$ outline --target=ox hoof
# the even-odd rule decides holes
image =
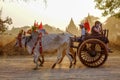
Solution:
[[[69,68],[72,68],[72,65],[70,65]]]
[[[55,69],[54,68],[56,65],[57,64],[53,64],[51,68],[51,69]]]
[[[34,59],[33,61],[35,63],[36,63]]]
[[[40,64],[39,67],[43,67],[43,64]]]
[[[38,70],[38,68],[33,68],[33,70]]]
[[[53,65],[51,68],[52,69],[54,69]]]

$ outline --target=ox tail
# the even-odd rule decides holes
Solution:
[[[72,54],[69,54],[69,55],[73,60],[74,56],[73,58]]]

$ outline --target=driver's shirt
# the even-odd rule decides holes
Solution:
[[[82,28],[81,31],[81,36],[84,36],[86,33],[85,28]]]

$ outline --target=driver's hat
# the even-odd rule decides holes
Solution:
[[[84,26],[84,24],[82,23],[80,24],[78,25],[80,26]]]

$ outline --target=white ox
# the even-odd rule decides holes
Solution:
[[[22,33],[19,37],[18,39],[17,37],[16,46],[19,46],[26,47],[30,55],[31,54],[32,54],[33,51],[34,59],[34,63],[36,63],[36,65],[35,69],[37,69],[39,66],[38,61],[39,61],[42,63],[40,64],[41,66],[44,62],[44,57],[43,53],[46,52],[52,52],[56,51],[58,55],[57,58],[57,59],[53,65],[52,64],[52,68],[54,68],[56,64],[61,62],[66,54],[67,56],[68,57],[70,61],[70,65],[69,68],[71,68],[73,64],[74,59],[73,57],[75,56],[70,55],[74,52],[72,51],[74,50],[70,51],[70,37],[71,35],[67,33],[55,34],[49,34],[43,35],[41,41],[42,39],[42,52],[40,52],[40,46],[38,38],[39,34],[37,32],[33,32],[31,36],[27,36]],[[41,61],[40,57],[42,57],[42,61]],[[34,50],[33,48],[34,46]],[[75,62],[74,63],[75,65]]]

